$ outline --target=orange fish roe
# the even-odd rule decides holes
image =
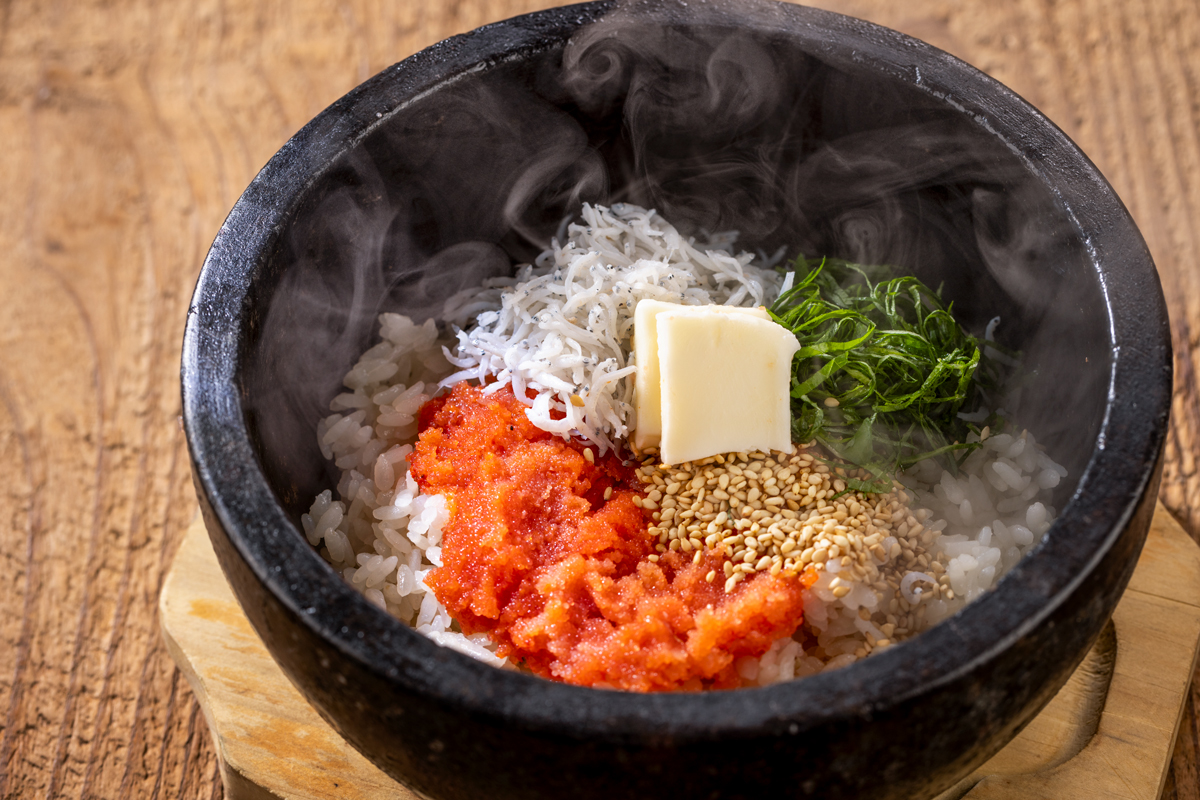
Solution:
[[[793,633],[802,620],[802,591],[816,573],[797,579],[758,573],[727,595],[722,583],[705,580],[711,570],[721,571],[723,559],[708,553],[696,563],[674,551],[657,556],[644,511],[633,502],[641,494],[634,469],[612,453],[601,457],[594,446],[561,439],[534,426],[508,386],[489,395],[463,382],[447,395],[429,402],[420,413],[421,436],[411,460],[413,474],[424,493],[445,495],[451,518],[443,528],[442,566],[429,573],[426,583],[467,634],[486,632],[499,644],[499,652],[543,676],[582,685],[645,691],[737,687],[736,658],[761,656],[775,640]]]

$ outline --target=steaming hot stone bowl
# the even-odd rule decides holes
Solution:
[[[823,11],[784,5],[665,4],[623,8],[604,2],[550,10],[491,25],[423,51],[357,87],[301,130],[264,168],[231,211],[208,255],[188,314],[182,368],[184,418],[200,503],[219,561],[250,620],[289,679],[341,734],[390,775],[433,798],[657,798],[793,796],[903,798],[931,797],[983,762],[1021,729],[1067,679],[1109,618],[1137,560],[1152,514],[1172,386],[1168,323],[1159,281],[1143,240],[1107,182],[1064,134],[1004,86],[928,45],[884,28]],[[582,200],[637,202],[691,232],[738,229],[742,246],[897,264],[942,289],[972,331],[1000,316],[999,340],[1022,351],[1033,376],[1009,410],[1071,471],[1054,500],[1061,514],[1041,544],[985,596],[931,631],[841,670],[763,689],[646,695],[573,687],[486,666],[429,641],[376,608],[325,564],[300,532],[299,515],[337,477],[318,452],[314,428],[384,309],[429,319],[448,295],[532,257]]]

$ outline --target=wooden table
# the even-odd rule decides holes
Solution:
[[[204,720],[159,637],[155,600],[168,564],[195,509],[179,415],[178,362],[185,311],[203,255],[229,208],[256,171],[289,136],[330,102],[373,73],[446,36],[553,3],[549,0],[346,0],[339,2],[253,0],[0,0],[0,363],[0,595],[0,798],[98,797],[213,798],[222,794]],[[1200,474],[1196,469],[1200,406],[1196,378],[1200,323],[1200,9],[1194,0],[906,0],[824,0],[817,4],[903,30],[960,56],[1013,87],[1067,131],[1105,172],[1141,227],[1159,268],[1171,309],[1176,356],[1176,389],[1162,498],[1194,537],[1200,534]],[[1200,740],[1194,687],[1164,797],[1200,800]]]

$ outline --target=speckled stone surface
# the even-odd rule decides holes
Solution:
[[[189,312],[183,355],[184,418],[201,506],[222,567],[258,633],[291,680],[340,733],[385,771],[433,798],[758,797],[770,790],[790,796],[909,798],[935,794],[993,754],[1053,695],[1098,635],[1130,576],[1153,512],[1171,385],[1170,346],[1163,295],[1143,240],[1105,180],[1061,132],[1002,86],[938,50],[878,26],[811,9],[769,6],[750,16],[714,4],[703,16],[669,3],[624,18],[603,3],[554,10],[493,25],[428,49],[368,81],[315,118],[271,160],[235,206],[210,251]],[[578,199],[645,202],[696,230],[740,228],[749,247],[793,244],[818,253],[883,259],[941,284],[969,325],[1002,315],[1001,341],[1023,351],[1033,376],[1015,411],[1078,479],[1056,498],[1061,514],[1045,541],[987,596],[929,633],[845,670],[767,689],[703,694],[638,696],[568,687],[484,666],[429,642],[370,605],[326,567],[297,530],[298,514],[328,478],[314,441],[315,422],[353,355],[366,344],[378,309],[428,316],[462,283],[529,255]]]

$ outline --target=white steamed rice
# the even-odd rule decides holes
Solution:
[[[421,495],[408,469],[419,408],[443,386],[492,374],[512,384],[519,398],[527,387],[539,394],[527,413],[540,428],[563,434],[581,434],[611,446],[632,428],[632,363],[628,343],[634,304],[645,297],[685,303],[763,304],[780,289],[774,272],[752,265],[750,255],[698,249],[655,214],[632,206],[584,207],[584,225],[571,225],[567,243],[555,247],[517,275],[450,298],[442,317],[464,327],[477,315],[479,327],[441,338],[432,319],[420,326],[397,314],[380,315],[380,342],[365,353],[344,380],[347,391],[337,396],[317,430],[321,451],[343,471],[335,493],[325,490],[302,518],[305,535],[327,561],[372,602],[440,644],[497,666],[505,665],[486,634],[465,636],[423,582],[426,574],[441,563],[441,530],[448,518],[443,497]],[[928,460],[901,478],[916,496],[910,521],[926,552],[943,567],[955,599],[934,597],[922,589],[943,576],[914,571],[901,577],[898,593],[856,584],[840,599],[829,588],[839,569],[835,562],[805,595],[805,624],[797,637],[780,640],[760,658],[739,660],[738,670],[747,685],[763,685],[845,666],[863,656],[865,641],[885,638],[867,613],[895,609],[914,634],[948,617],[987,590],[1043,537],[1056,516],[1049,497],[1067,471],[1048,457],[1028,432],[992,435],[966,461],[956,477]],[[564,422],[549,419],[551,408],[568,414]],[[582,409],[569,402],[574,393],[585,399]]]

